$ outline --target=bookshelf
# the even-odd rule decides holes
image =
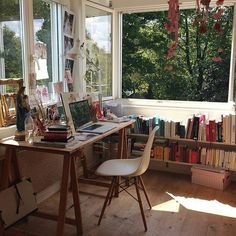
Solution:
[[[159,125],[160,128],[155,137],[151,161],[156,161],[165,163],[178,164],[188,166],[199,165],[236,171],[236,135],[235,131],[236,123],[235,115],[230,114],[222,117],[220,121],[212,120],[206,121],[205,117],[198,117],[193,114],[193,118],[189,118],[185,126],[179,122],[165,121],[157,117],[149,117],[138,116],[134,117],[136,120],[136,124],[131,132],[128,136],[129,142],[132,144],[131,153],[132,155],[134,150],[138,154],[137,147],[146,142],[149,133],[155,125]]]

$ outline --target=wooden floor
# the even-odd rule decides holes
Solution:
[[[89,194],[81,193],[81,204],[83,219],[84,235],[97,236],[123,236],[138,235],[153,236],[157,235],[164,236],[176,236],[181,235],[192,236],[196,235],[203,236],[205,235],[210,236],[214,235],[225,236],[236,235],[236,183],[231,184],[225,191],[216,190],[193,184],[191,182],[190,176],[152,171],[148,171],[144,176],[144,181],[154,209],[148,211],[148,206],[144,197],[143,200],[148,227],[148,231],[145,234],[138,203],[125,193],[122,193],[119,198],[113,200],[111,205],[107,208],[103,219],[100,226],[97,226],[98,219],[104,199],[105,198]],[[51,221],[31,216],[27,222],[21,222],[14,226],[23,231],[42,236],[54,236],[57,223]],[[57,194],[40,205],[40,209],[50,212],[57,212],[58,198]],[[101,195],[105,195],[106,189],[101,187],[97,187],[80,184],[80,189],[84,191]],[[76,235],[76,229],[72,226],[66,225],[65,235],[70,236]],[[68,216],[73,217],[73,210],[71,207],[71,197],[68,202]],[[222,214],[234,214],[230,217]],[[135,189],[132,188],[131,192],[135,193]],[[229,212],[223,213],[224,209]]]

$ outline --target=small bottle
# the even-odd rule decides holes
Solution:
[[[29,113],[25,119],[25,140],[27,143],[31,143],[33,142],[33,138],[34,124],[33,120],[30,113]]]

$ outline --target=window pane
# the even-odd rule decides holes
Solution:
[[[20,13],[20,8],[19,1],[4,1],[0,3],[0,78],[23,78],[22,59],[22,38],[21,29],[22,23]],[[2,91],[6,90],[6,92],[12,92],[15,90],[13,86],[8,85],[3,87]]]
[[[51,23],[51,4],[40,0],[33,0],[33,15],[34,19],[33,23],[34,29],[34,51],[35,61],[36,83],[37,85],[36,92],[43,101],[49,101],[49,95],[52,91],[52,52]]]
[[[111,35],[112,17],[111,13],[88,6],[86,8],[86,55],[87,53],[86,62],[86,93],[97,92],[102,93],[103,97],[112,96],[112,40]]]
[[[167,11],[141,13],[123,14],[122,75],[122,96],[125,97],[170,100],[202,101],[217,102],[227,102],[228,96],[229,79],[233,16],[233,7],[225,7],[225,10],[220,19],[222,29],[218,32],[214,26],[216,22],[213,18],[212,14],[216,12],[212,8],[209,13],[207,25],[207,32],[201,33],[194,23],[196,15],[196,9],[180,10],[179,25],[179,40],[173,59],[167,59],[167,46],[170,41],[170,36],[167,32],[164,25],[167,21]],[[223,60],[214,62],[212,58],[219,58]]]

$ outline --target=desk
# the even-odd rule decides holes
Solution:
[[[126,128],[131,126],[134,122],[133,120],[126,122],[117,124],[117,127],[103,134],[95,136],[85,141],[80,141],[71,147],[65,148],[58,148],[42,146],[34,146],[33,144],[29,144],[23,141],[16,141],[11,137],[4,139],[0,141],[0,145],[4,146],[6,149],[5,159],[3,165],[3,169],[0,181],[0,191],[5,189],[9,186],[15,181],[19,181],[21,178],[16,152],[22,150],[26,150],[38,152],[53,153],[60,154],[63,158],[63,165],[61,185],[60,192],[60,200],[59,205],[58,216],[46,214],[40,214],[48,219],[57,220],[57,227],[56,236],[60,236],[64,235],[64,229],[65,223],[67,223],[75,225],[77,230],[77,235],[83,235],[82,223],[82,219],[80,205],[78,184],[76,171],[75,160],[76,157],[81,157],[82,153],[82,149],[87,145],[91,144],[104,138],[114,133],[119,132],[118,157],[122,158],[122,156],[127,154]],[[69,184],[69,179],[70,181],[74,206],[75,215],[75,219],[71,219],[66,217],[66,207]]]

